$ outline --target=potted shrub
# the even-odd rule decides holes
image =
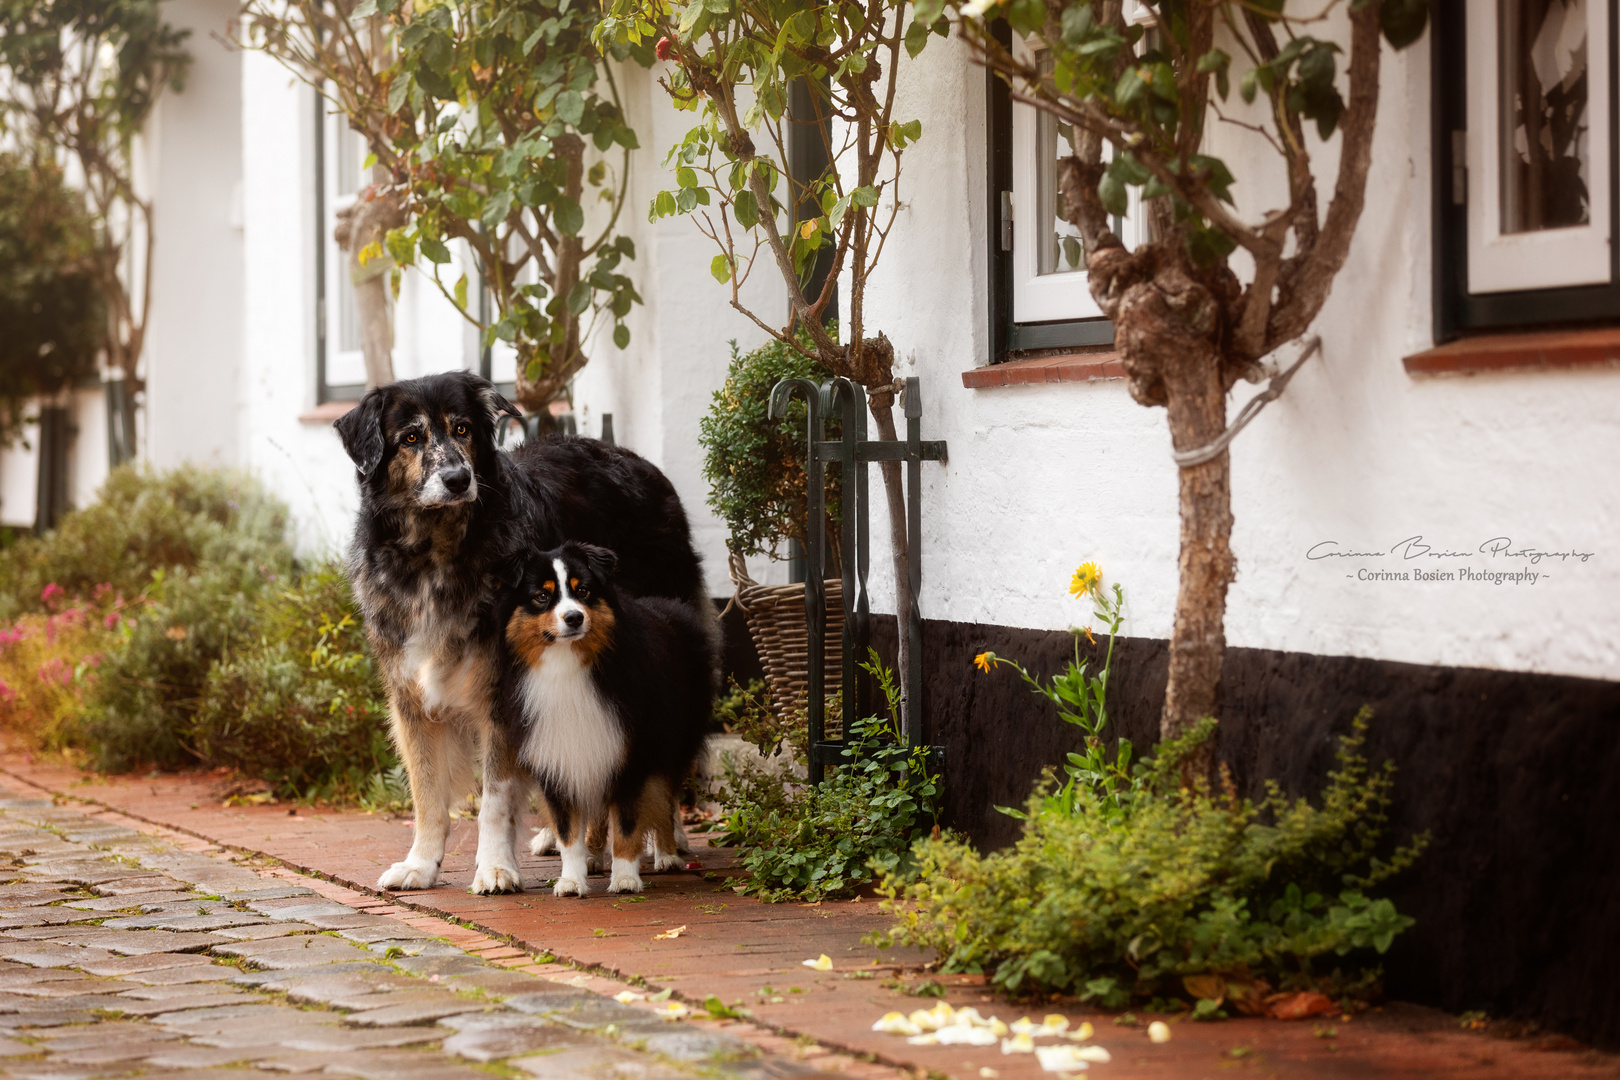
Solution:
[[[774,339],[745,354],[735,344],[725,383],[713,396],[709,412],[701,422],[700,441],[705,450],[704,474],[712,486],[708,503],[727,525],[730,574],[737,590],[732,602],[742,609],[763,667],[773,711],[784,720],[803,707],[807,684],[808,650],[803,581],[786,585],[760,585],[749,576],[745,559],[762,554],[781,561],[802,550],[807,537],[806,408],[795,398],[785,419],[769,419],[771,388],[783,378],[803,377],[821,383],[832,376],[818,361]],[[830,565],[817,569],[826,576],[827,632],[824,642],[829,695],[838,692],[843,618],[841,579],[838,574],[841,477],[836,469],[828,472],[824,520],[816,524],[825,534]]]

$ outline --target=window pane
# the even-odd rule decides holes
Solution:
[[[1500,0],[1499,70],[1501,131],[1500,144],[1501,233],[1518,233],[1585,225],[1590,219],[1588,183],[1590,168],[1586,0]]]
[[[1057,181],[1057,162],[1074,154],[1071,128],[1046,112],[1038,112],[1037,117],[1037,159],[1036,192],[1039,217],[1036,230],[1037,244],[1037,275],[1085,270],[1085,256],[1080,232],[1067,219]]]

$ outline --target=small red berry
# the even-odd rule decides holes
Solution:
[[[659,60],[669,60],[672,44],[670,37],[665,36],[660,38],[655,45],[655,54]]]

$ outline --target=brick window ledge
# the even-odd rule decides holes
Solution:
[[[345,415],[360,403],[357,401],[328,401],[300,415],[298,421],[305,424],[330,424]]]
[[[1045,383],[1076,382],[1127,377],[1115,351],[1108,351],[1067,354],[1012,361],[980,367],[962,373],[963,386],[970,389]]]
[[[1405,357],[1402,362],[1409,375],[1426,376],[1510,371],[1600,367],[1620,367],[1620,326],[1594,329],[1541,331],[1530,333],[1496,334],[1467,337]]]

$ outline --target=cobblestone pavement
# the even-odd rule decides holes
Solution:
[[[394,1080],[503,1076],[563,1080],[676,1080],[685,1076],[754,1080],[823,1075],[801,1061],[763,1054],[751,1043],[719,1030],[660,1015],[679,1004],[612,999],[586,989],[587,976],[562,981],[515,969],[533,964],[529,956],[462,928],[355,894],[347,904],[302,884],[289,871],[236,864],[208,845],[160,838],[91,816],[82,810],[0,789],[0,1075],[55,1080],[101,1077],[243,1077],[245,1068]],[[481,955],[469,954],[470,938],[485,946]]]

